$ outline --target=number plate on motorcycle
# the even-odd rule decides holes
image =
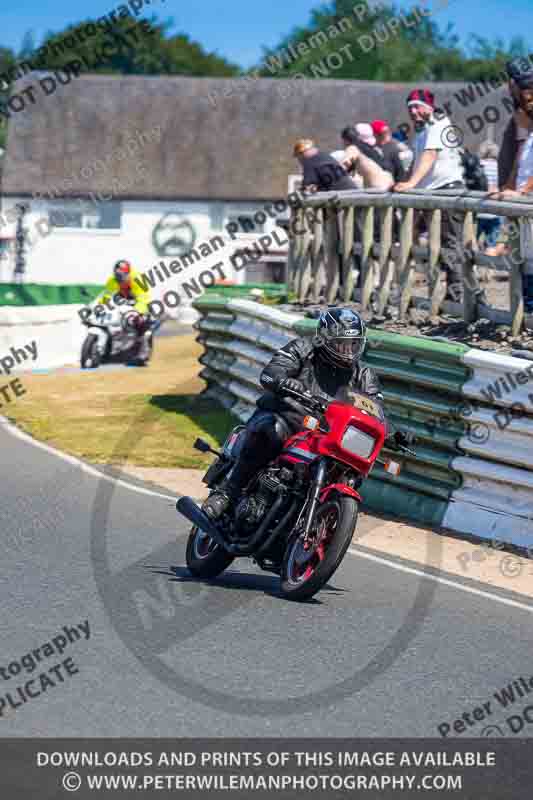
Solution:
[[[352,399],[352,405],[357,408],[373,416],[380,417],[380,407],[373,401],[369,398],[358,395],[355,395]]]

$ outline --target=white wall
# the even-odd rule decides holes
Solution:
[[[227,261],[237,245],[258,238],[253,234],[239,236],[239,241],[232,241],[223,227],[227,222],[228,216],[259,211],[264,207],[259,203],[251,204],[166,201],[127,201],[122,203],[122,230],[106,230],[55,228],[47,235],[40,234],[36,225],[39,219],[49,216],[47,201],[11,198],[2,200],[2,214],[19,202],[30,203],[30,208],[23,219],[33,246],[26,249],[26,271],[24,281],[55,284],[100,283],[109,275],[113,265],[120,258],[129,259],[138,270],[145,271],[161,260],[152,243],[152,230],[166,213],[178,213],[189,220],[197,231],[196,246],[220,233],[227,242],[227,249],[218,251],[213,261],[209,259],[202,263],[200,271],[208,264],[223,260]],[[0,281],[12,280],[14,260],[0,263]],[[15,235],[16,223],[2,225],[2,235]],[[274,220],[269,218],[265,227],[267,231],[274,228]],[[231,277],[242,282],[241,272]],[[75,201],[64,201],[68,205],[76,206]],[[40,226],[46,234],[47,224]],[[197,270],[200,264],[187,270]],[[278,229],[280,237],[284,233]]]

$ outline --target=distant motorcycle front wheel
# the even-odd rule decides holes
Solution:
[[[101,361],[101,357],[97,347],[98,341],[98,337],[94,334],[88,334],[82,346],[81,361],[80,361],[82,369],[94,369],[100,366]]]

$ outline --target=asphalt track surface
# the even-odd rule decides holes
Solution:
[[[447,576],[429,576],[420,566],[375,558],[363,550],[349,553],[328,587],[310,604],[288,603],[277,594],[278,580],[244,560],[235,562],[221,578],[209,584],[192,580],[184,567],[187,526],[176,515],[172,497],[163,489],[159,495],[128,478],[129,486],[67,461],[0,427],[2,560],[0,574],[2,619],[0,667],[6,667],[58,635],[63,627],[89,621],[91,638],[68,643],[62,655],[43,657],[36,670],[0,680],[1,696],[70,656],[79,672],[60,681],[51,672],[55,685],[14,709],[8,704],[0,716],[3,736],[172,736],[264,736],[439,737],[438,727],[491,700],[491,715],[473,725],[462,737],[495,734],[487,725],[498,725],[505,736],[511,736],[505,719],[533,702],[533,690],[504,711],[492,695],[517,678],[533,676],[531,623],[533,607],[525,598],[471,583]],[[531,737],[531,723],[520,734]]]

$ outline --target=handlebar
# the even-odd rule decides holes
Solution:
[[[396,448],[398,452],[400,452],[406,455],[411,455],[409,456],[415,457],[416,456],[416,452],[405,446],[400,444],[398,444]]]
[[[323,414],[327,409],[329,405],[329,402],[325,402],[313,396],[311,393],[307,392],[302,393],[288,389],[283,389],[283,395],[285,396],[292,397],[300,402],[300,403],[316,413]]]

